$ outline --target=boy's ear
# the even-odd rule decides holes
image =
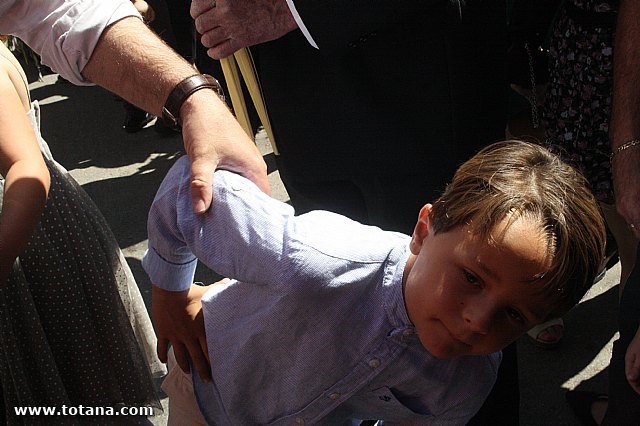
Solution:
[[[418,255],[421,249],[423,243],[425,239],[428,235],[430,231],[430,222],[429,215],[432,209],[432,204],[425,204],[420,211],[418,219],[411,238],[410,247],[411,252],[415,255]]]

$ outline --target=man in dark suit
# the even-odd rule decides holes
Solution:
[[[503,0],[432,1],[398,0],[303,1],[277,0],[255,0],[250,2],[226,0],[192,0],[191,13],[210,57],[220,59],[247,45],[251,48],[279,152],[277,160],[279,170],[297,213],[318,209],[337,211],[360,221],[411,234],[416,216],[425,198],[438,196],[459,165],[480,148],[493,141],[504,138],[507,89],[505,72],[506,32],[506,6]],[[517,424],[518,406],[517,368],[514,355],[508,355],[503,366],[511,383],[503,387],[499,409],[489,409],[484,419],[494,424]]]
[[[270,15],[253,2],[218,1],[216,8],[211,1],[194,0],[191,8],[202,41],[213,58],[223,57],[250,44],[280,155],[277,159],[281,175],[296,209],[301,212],[316,208],[334,210],[366,222],[410,233],[422,200],[441,191],[456,167],[485,144],[504,137],[506,90],[504,78],[505,3],[493,0],[455,1],[351,0],[347,2],[296,2],[297,14],[317,49],[299,28],[285,0],[262,0],[274,6]]]

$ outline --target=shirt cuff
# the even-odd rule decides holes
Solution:
[[[166,260],[156,252],[153,247],[149,247],[142,260],[142,266],[149,276],[152,284],[162,289],[169,291],[181,291],[188,290],[191,286],[194,279],[197,262],[195,257],[183,263],[173,263]]]
[[[305,37],[308,41],[314,48],[319,49],[318,45],[314,40],[301,18],[292,0],[286,0],[290,10],[293,16],[295,21]]]

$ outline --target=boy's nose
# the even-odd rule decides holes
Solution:
[[[491,326],[493,316],[493,309],[485,302],[475,300],[469,302],[463,312],[464,321],[472,332],[485,335],[489,333]]]

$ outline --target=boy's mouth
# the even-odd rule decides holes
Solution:
[[[442,326],[446,331],[451,339],[452,340],[457,343],[463,345],[467,347],[471,347],[471,344],[467,343],[465,338],[454,333],[441,321]]]

